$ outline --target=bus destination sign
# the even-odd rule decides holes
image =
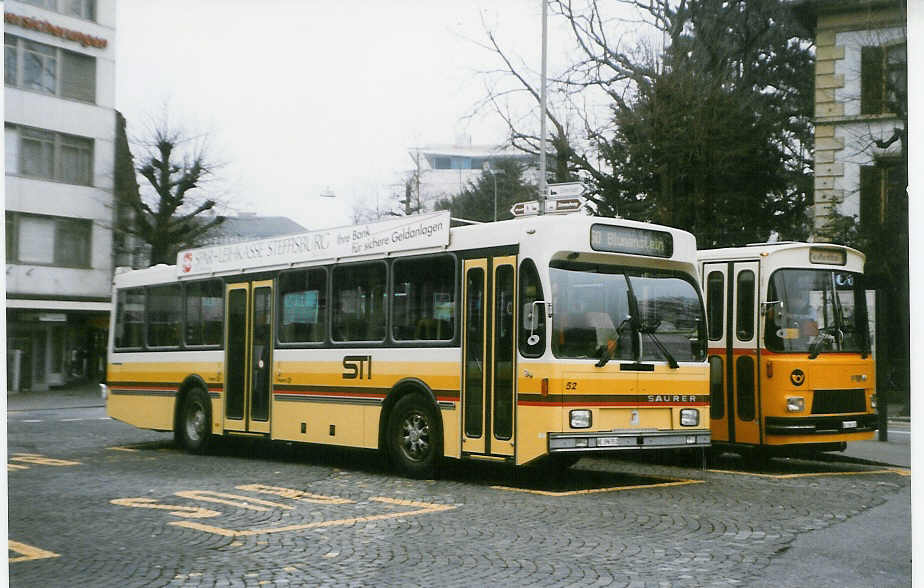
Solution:
[[[236,272],[289,265],[319,260],[326,260],[444,246],[448,245],[450,232],[450,211],[403,217],[376,223],[328,229],[261,240],[185,250],[178,253],[176,270],[179,277],[199,276],[225,272]]]
[[[815,264],[846,265],[846,252],[840,249],[812,247],[809,253],[811,263]]]
[[[595,224],[591,226],[591,248],[597,251],[643,255],[668,258],[672,256],[673,252],[672,236],[666,232],[632,227]]]

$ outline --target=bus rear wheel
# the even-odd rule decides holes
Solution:
[[[386,440],[388,453],[394,466],[403,474],[412,478],[432,478],[436,473],[438,462],[442,456],[441,435],[438,418],[432,404],[416,393],[402,397],[396,404],[389,419]]]
[[[187,393],[183,401],[175,433],[175,437],[178,443],[189,452],[201,454],[207,450],[210,438],[211,418],[211,407],[207,394],[199,388],[194,388]]]

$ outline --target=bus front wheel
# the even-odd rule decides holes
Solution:
[[[389,455],[395,467],[406,476],[413,478],[429,478],[434,476],[442,454],[440,429],[437,415],[432,404],[417,394],[410,394],[400,399],[395,405],[388,422],[387,447]]]
[[[188,451],[194,453],[204,453],[207,449],[210,437],[211,419],[211,407],[207,394],[199,388],[194,388],[188,392],[184,398],[175,433],[175,437],[179,444]]]

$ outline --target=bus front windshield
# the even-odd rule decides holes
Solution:
[[[768,290],[765,329],[765,340],[768,350],[782,352],[808,353],[813,356],[830,351],[867,353],[869,349],[869,339],[865,293],[861,274],[843,271],[815,269],[781,269],[772,274]]]
[[[638,361],[703,361],[705,350],[705,321],[701,298],[691,276],[678,272],[560,261],[550,264],[553,311],[552,350],[556,357]]]

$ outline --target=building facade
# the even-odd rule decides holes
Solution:
[[[907,118],[907,102],[906,11],[903,2],[895,0],[821,0],[807,3],[809,22],[815,30],[816,52],[815,99],[815,196],[814,223],[817,234],[824,234],[827,226],[838,215],[858,218],[861,223],[882,224],[896,190],[904,191],[906,184],[906,170],[902,164],[903,134]]]
[[[113,179],[114,173],[116,0],[7,0],[4,4],[6,293],[8,391],[12,392],[44,390],[76,380],[103,377],[113,266]]]
[[[524,180],[532,182],[538,181],[538,157],[508,147],[488,145],[472,145],[466,138],[458,139],[455,145],[431,145],[410,149],[409,153],[415,165],[415,170],[412,174],[412,180],[419,180],[419,193],[421,202],[429,202],[458,195],[471,183],[476,181],[485,173],[489,173],[497,168],[497,161],[502,159],[519,161],[525,165]]]

